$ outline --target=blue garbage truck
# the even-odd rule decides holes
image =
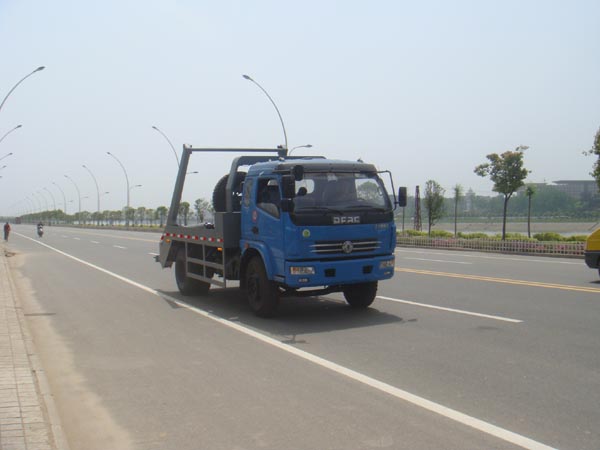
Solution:
[[[206,295],[212,285],[226,288],[231,281],[238,282],[255,314],[264,317],[275,316],[280,299],[290,296],[303,297],[323,295],[334,292],[342,292],[347,303],[353,308],[368,308],[375,299],[379,280],[390,279],[394,275],[396,235],[394,212],[396,206],[406,206],[406,189],[401,187],[395,192],[390,171],[378,171],[375,166],[361,161],[332,160],[324,157],[288,155],[287,149],[194,148],[185,144],[165,228],[160,241],[157,260],[163,268],[174,266],[175,281],[182,295]],[[233,159],[230,170],[217,183],[213,191],[214,222],[191,226],[183,226],[178,216],[189,160],[193,154],[209,155],[215,152],[242,153]],[[383,180],[387,176],[392,187],[392,196],[387,193]]]

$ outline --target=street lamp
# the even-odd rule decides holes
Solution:
[[[45,190],[50,196],[53,202],[53,213],[57,212],[56,211],[56,203],[55,198],[51,192],[51,191],[44,187],[43,190]],[[51,216],[49,222],[51,225]]]
[[[5,103],[7,99],[10,95],[25,79],[29,77],[35,73],[40,71],[44,69],[46,67],[44,66],[40,66],[17,82],[5,97],[0,105],[0,110],[1,110]]]
[[[46,198],[40,190],[37,191],[37,192],[44,201],[45,205],[45,212],[46,212],[45,216],[48,217],[49,212],[49,208],[47,199]]]
[[[95,183],[97,192],[97,224],[99,227],[100,223],[100,193],[98,185],[96,178],[91,171],[86,165],[82,165],[82,167],[86,169],[89,172],[93,179]]]
[[[126,180],[127,192],[127,207],[125,217],[126,215],[126,227],[129,227],[129,220],[130,198],[130,192],[129,181],[127,173],[125,169],[125,168],[121,162],[115,155],[108,151],[107,150],[107,154],[115,159],[121,167],[125,175]]]
[[[290,151],[288,155],[291,155],[292,151],[298,148],[310,148],[314,147],[310,144],[305,144],[307,145],[302,145],[293,147]]]
[[[152,126],[152,128],[160,133],[167,141],[172,149],[177,161],[178,167],[180,164],[179,159],[176,151],[172,143],[169,139],[158,127],[154,126]]]
[[[32,193],[31,195],[36,201],[38,205],[39,209],[39,212],[41,216],[42,210],[42,204],[38,197],[34,194],[36,193]]]
[[[57,183],[53,182],[51,183],[53,184],[58,188],[61,193],[63,197],[64,212],[66,216],[67,215],[66,200],[66,198],[64,192],[60,186]]]
[[[0,160],[1,160],[7,157],[12,155],[13,153],[11,152],[7,154],[0,158]]]
[[[16,130],[22,127],[22,125],[20,124],[16,126],[3,135],[2,139],[1,137],[0,139],[0,143],[11,133]]]
[[[278,115],[283,129],[285,144],[285,149],[287,152],[288,146],[287,136],[284,123],[282,117],[278,108],[274,101],[265,89],[251,77],[245,74],[241,76],[246,79],[250,81],[257,85],[265,94],[271,102],[273,105]]]
[[[75,187],[78,194],[78,224],[81,225],[81,196],[80,191],[77,185],[73,179],[67,175],[65,174],[64,176],[72,182]]]

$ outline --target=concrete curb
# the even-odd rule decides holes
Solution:
[[[0,447],[4,450],[69,450],[69,446],[61,426],[59,416],[45,374],[35,350],[34,343],[29,332],[24,314],[18,298],[16,287],[11,274],[7,258],[11,253],[7,244],[3,242],[0,248]]]

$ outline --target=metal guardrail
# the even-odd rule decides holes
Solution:
[[[406,237],[398,236],[397,241],[397,246],[407,247],[430,248],[452,249],[459,250],[470,250],[483,252],[540,255],[574,257],[582,258],[584,254],[585,242],[539,241],[523,241],[484,239],[437,238],[421,237]]]

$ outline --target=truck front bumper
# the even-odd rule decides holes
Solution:
[[[347,260],[319,261],[305,261],[299,262],[287,261],[285,265],[285,279],[284,284],[290,287],[295,288],[338,285],[377,281],[391,278],[394,273],[395,258],[392,254],[386,256]]]

